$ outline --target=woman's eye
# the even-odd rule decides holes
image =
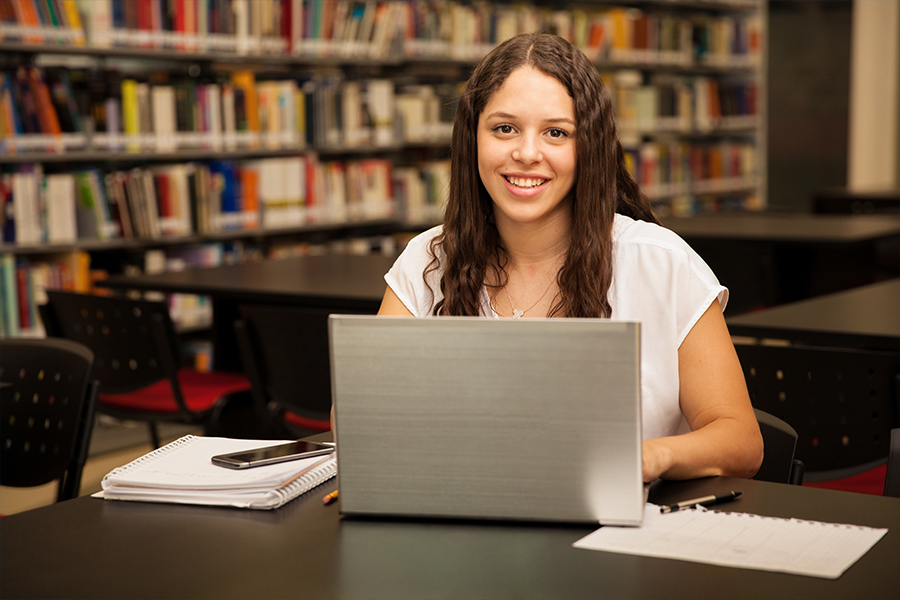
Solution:
[[[560,129],[551,129],[549,132],[550,138],[561,139],[568,137],[568,133],[564,130]]]
[[[508,134],[513,133],[514,130],[512,126],[508,125],[499,125],[494,127],[494,131],[503,134]]]

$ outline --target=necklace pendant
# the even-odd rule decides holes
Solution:
[[[513,313],[512,318],[515,319],[519,319],[523,316],[525,311],[519,310],[513,307],[512,311]]]

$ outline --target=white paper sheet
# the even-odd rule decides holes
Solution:
[[[715,512],[702,509],[684,510],[661,515],[659,506],[647,503],[642,527],[637,528],[605,526],[574,543],[574,547],[579,548],[689,561],[733,567],[790,573],[832,579],[836,579],[882,538],[887,530],[860,526],[768,517],[742,513]]]

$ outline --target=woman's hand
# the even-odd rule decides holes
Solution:
[[[667,448],[656,440],[650,440],[642,442],[643,480],[645,483],[654,481],[660,478],[672,465],[671,454]]]

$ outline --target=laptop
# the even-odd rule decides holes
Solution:
[[[494,319],[462,317],[425,318],[330,315],[329,328],[341,512],[348,515],[487,519],[640,525],[645,501],[641,462],[640,323],[593,319]]]

